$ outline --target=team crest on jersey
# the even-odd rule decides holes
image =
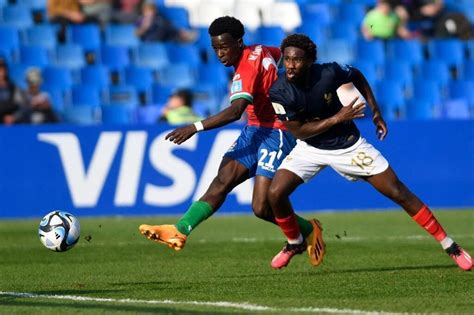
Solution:
[[[242,90],[242,80],[236,80],[238,81],[233,81],[231,88],[231,92],[232,94],[237,92],[241,92]]]
[[[333,96],[332,93],[326,93],[325,92],[324,97],[326,104],[328,104],[332,103]]]

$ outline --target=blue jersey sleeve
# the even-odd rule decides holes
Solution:
[[[291,97],[290,91],[281,83],[280,85],[281,81],[277,81],[271,88],[269,94],[272,105],[278,117],[281,121],[286,121],[295,119],[296,113],[293,106],[294,102]]]

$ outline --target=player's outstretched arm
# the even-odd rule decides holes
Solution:
[[[165,139],[173,142],[178,145],[184,142],[194,135],[198,131],[214,129],[228,124],[232,122],[237,121],[242,115],[249,102],[244,99],[238,99],[233,101],[230,106],[220,112],[205,119],[199,122],[181,127],[177,128],[171,132],[166,135]]]
[[[364,117],[365,103],[356,103],[359,97],[357,97],[347,106],[343,106],[338,113],[328,118],[320,120],[304,121],[293,120],[289,121],[284,121],[284,124],[286,127],[295,138],[303,140],[317,135],[322,133],[326,131],[333,126],[340,123],[351,120]]]
[[[363,74],[357,69],[353,68],[354,78],[353,83],[354,85],[360,92],[366,100],[373,114],[372,120],[376,127],[376,132],[379,139],[382,140],[387,136],[388,130],[387,126],[383,118],[379,107],[376,101],[372,90],[368,82]]]

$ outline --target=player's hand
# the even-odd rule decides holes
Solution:
[[[364,111],[366,106],[366,102],[356,103],[359,97],[355,97],[351,102],[351,103],[346,106],[343,106],[340,110],[336,115],[336,116],[338,123],[349,121],[355,119],[364,117]]]
[[[383,116],[377,115],[375,117],[374,115],[373,121],[376,127],[376,134],[379,140],[384,140],[388,133],[388,129],[386,124],[382,117]]]
[[[195,124],[190,124],[176,129],[166,135],[165,140],[168,140],[178,145],[184,142],[194,135],[197,131],[195,126],[193,125]]]

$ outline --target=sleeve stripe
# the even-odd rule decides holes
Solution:
[[[253,96],[249,93],[243,92],[239,92],[241,93],[236,93],[231,96],[230,98],[230,102],[234,101],[234,100],[242,98],[246,99],[251,102],[253,102]]]

